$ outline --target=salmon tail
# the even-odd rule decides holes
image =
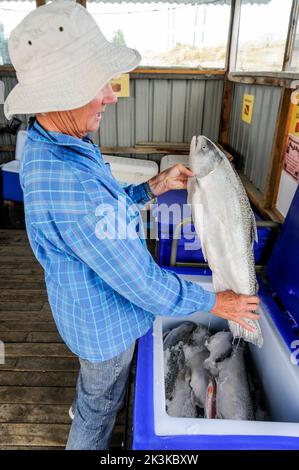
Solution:
[[[263,345],[263,337],[261,329],[258,321],[249,319],[246,319],[246,321],[249,325],[254,327],[257,330],[254,332],[252,332],[246,329],[237,323],[232,321],[228,321],[229,327],[234,339],[237,338],[242,338],[244,341],[249,342],[259,347],[260,349]]]

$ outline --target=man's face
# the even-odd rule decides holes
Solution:
[[[95,98],[88,104],[88,115],[86,123],[87,132],[96,132],[99,128],[100,123],[102,116],[105,111],[107,105],[111,104],[115,104],[117,102],[117,98],[112,89],[111,85],[107,84],[106,86],[102,88]]]

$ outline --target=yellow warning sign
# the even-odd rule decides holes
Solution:
[[[291,112],[291,116],[289,133],[297,137],[299,137],[299,104],[295,105],[296,104],[292,104]],[[299,93],[297,96],[298,96],[299,99]]]
[[[254,101],[254,95],[244,94],[243,100],[242,113],[242,120],[247,123],[251,124],[252,118],[253,109]]]
[[[123,74],[111,80],[112,89],[117,97],[129,97],[130,95],[130,91],[129,74]]]

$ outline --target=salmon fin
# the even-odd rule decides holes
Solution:
[[[251,214],[251,243],[253,247],[254,241],[258,242],[258,238],[257,227],[255,216],[253,212]]]

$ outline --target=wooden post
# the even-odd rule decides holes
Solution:
[[[46,0],[36,0],[36,6],[37,8],[46,4]]]
[[[278,192],[279,185],[283,162],[285,146],[286,146],[287,134],[290,117],[290,109],[292,89],[287,88],[283,88],[276,125],[272,149],[270,165],[264,196],[264,209],[273,209],[275,205]]]
[[[225,148],[228,144],[230,119],[232,104],[233,90],[234,84],[226,78],[224,85],[224,88],[221,113],[220,128],[219,141],[221,145]]]

